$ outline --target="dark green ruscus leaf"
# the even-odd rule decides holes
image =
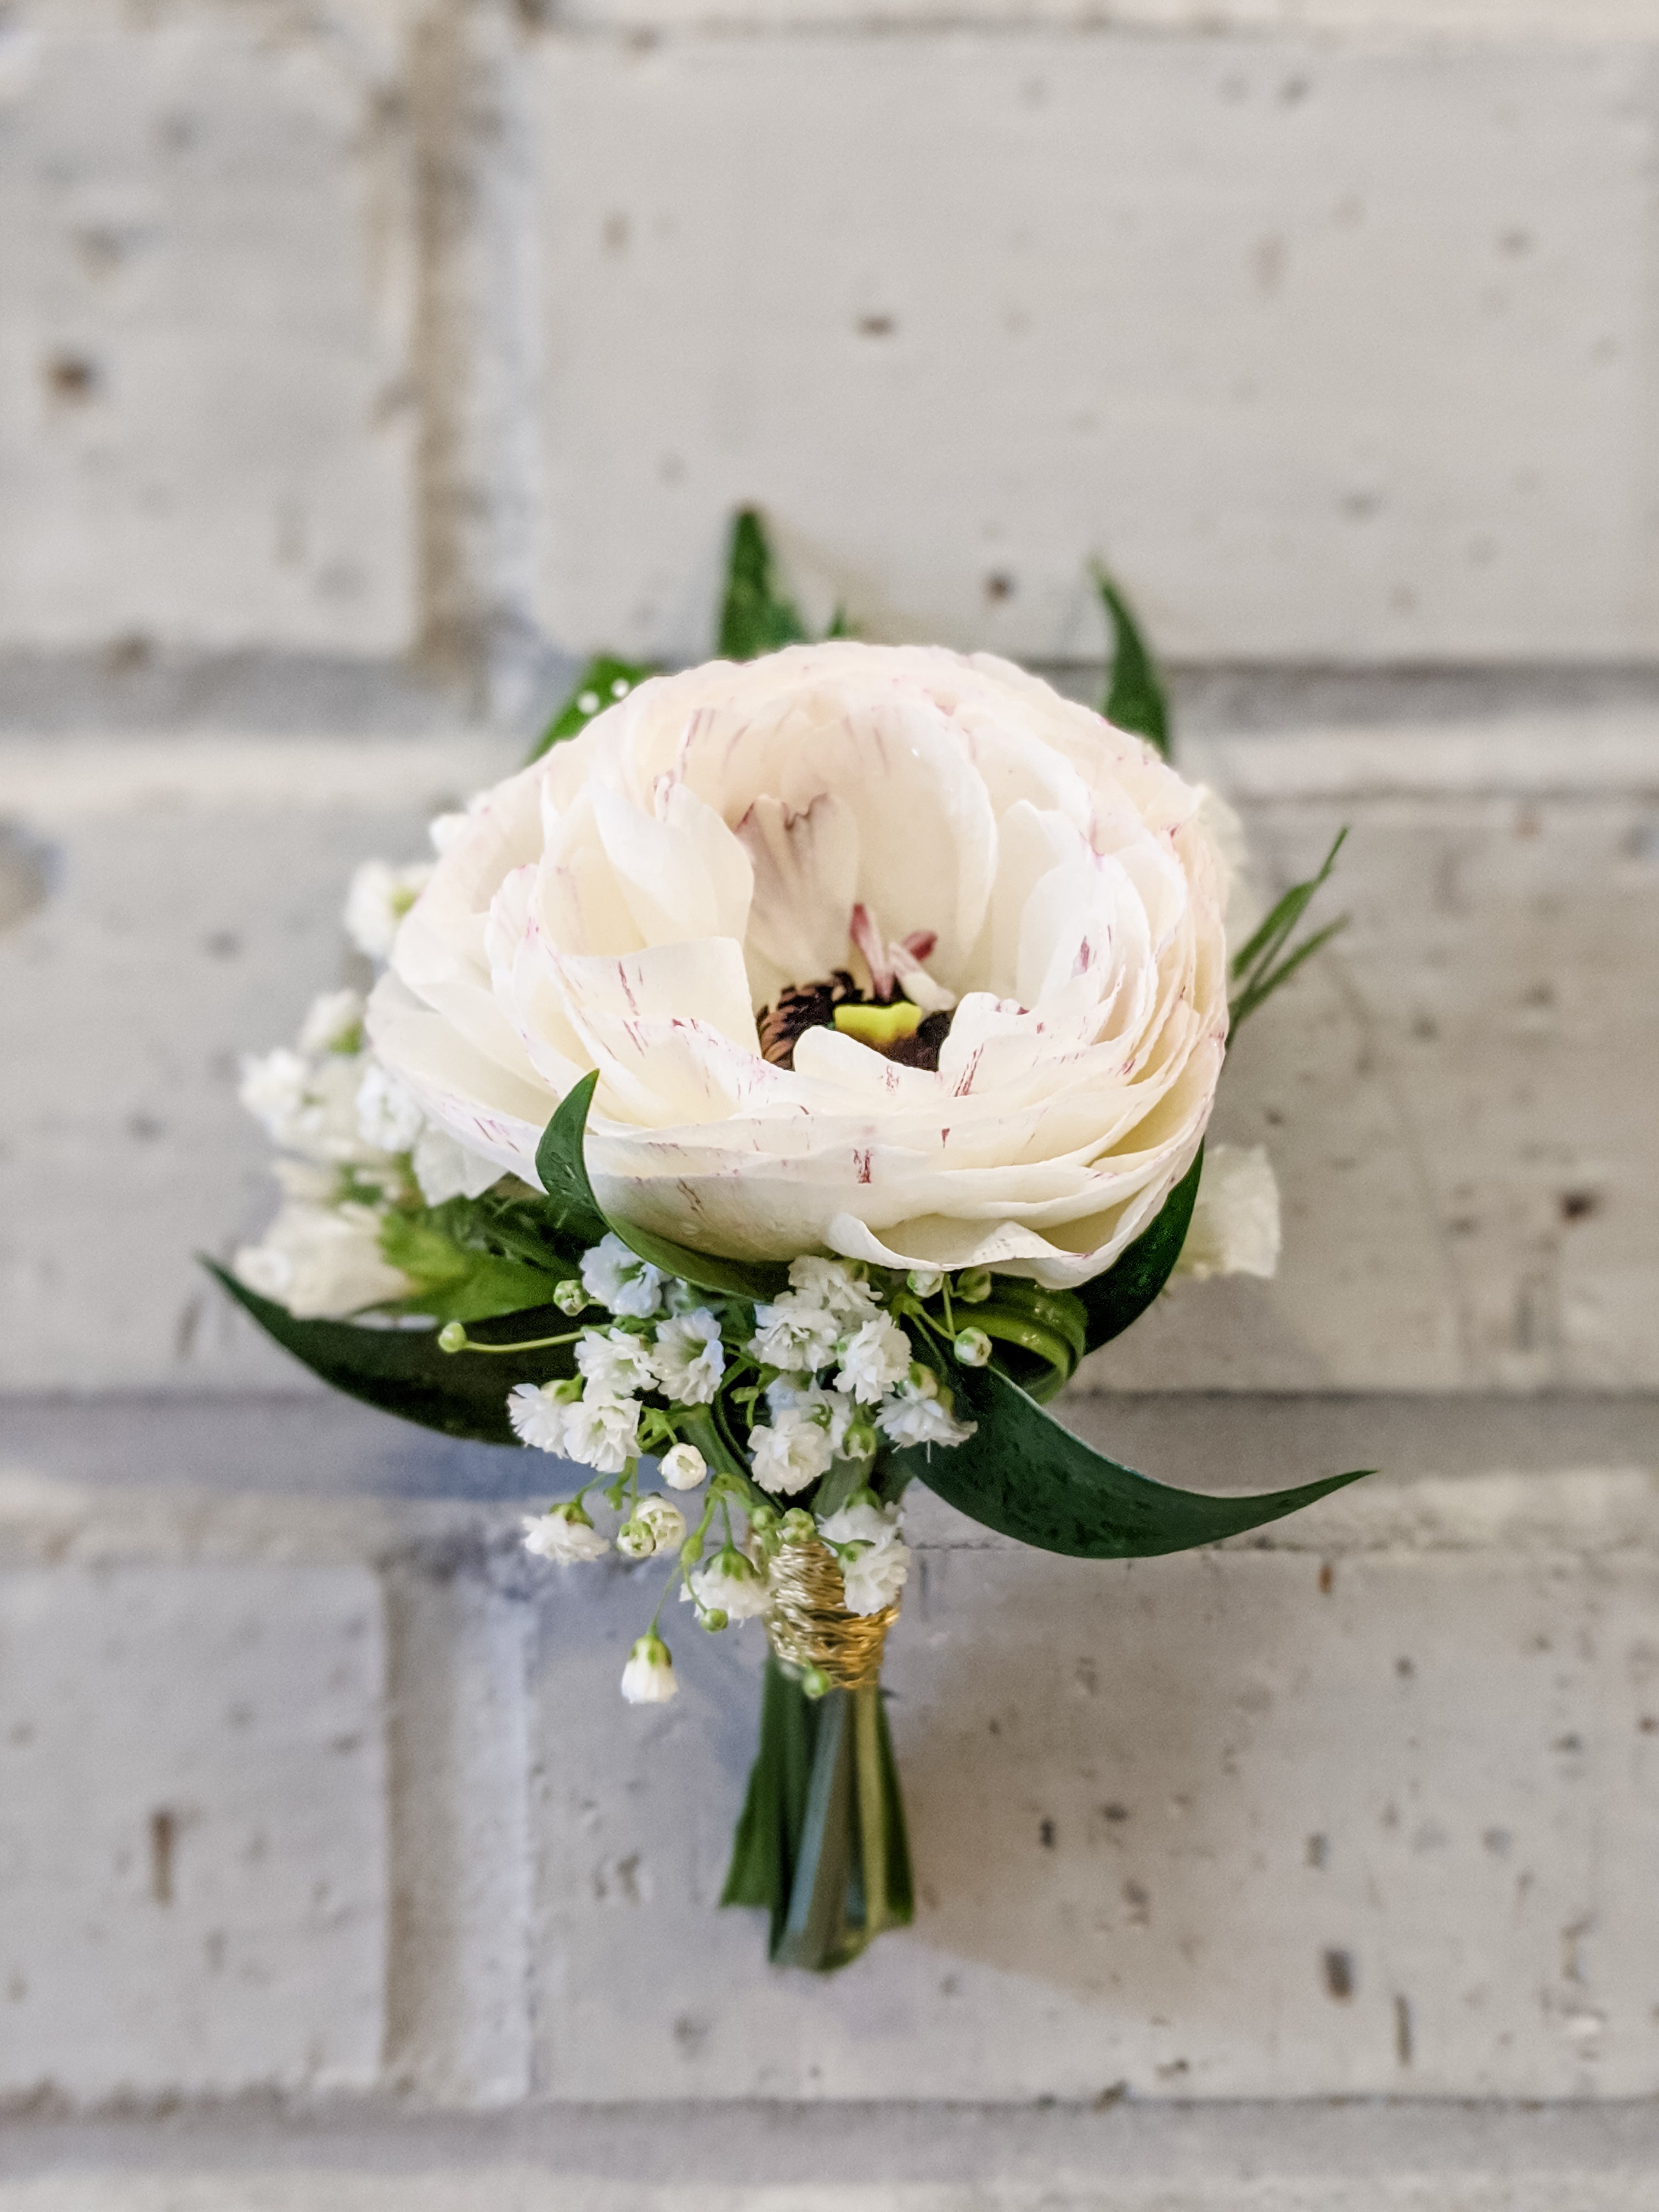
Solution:
[[[787,1270],[781,1263],[748,1261],[702,1254],[605,1214],[594,1194],[585,1164],[584,1139],[586,1119],[599,1077],[593,1071],[573,1086],[550,1121],[538,1147],[537,1167],[544,1186],[563,1216],[562,1226],[595,1244],[609,1229],[646,1262],[703,1289],[754,1299],[773,1298],[787,1285]]]
[[[1362,1469],[1263,1495],[1219,1497],[1180,1490],[1156,1482],[1098,1454],[1065,1429],[1006,1376],[990,1368],[957,1370],[950,1378],[958,1413],[976,1421],[978,1431],[967,1443],[947,1449],[911,1446],[892,1455],[910,1474],[971,1518],[1029,1545],[1070,1556],[1097,1559],[1151,1557],[1213,1543],[1278,1520],[1372,1471]]]
[[[436,1329],[367,1327],[349,1322],[298,1319],[278,1304],[260,1296],[205,1257],[203,1263],[227,1291],[271,1337],[330,1385],[375,1407],[453,1437],[492,1443],[517,1444],[506,1411],[507,1395],[517,1383],[567,1378],[574,1373],[573,1345],[557,1345],[525,1354],[444,1353],[438,1349]],[[468,1334],[481,1342],[507,1343],[569,1333],[574,1325],[556,1308],[544,1305],[470,1328]]]

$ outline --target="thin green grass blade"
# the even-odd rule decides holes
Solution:
[[[1106,569],[1096,563],[1094,579],[1112,629],[1114,643],[1112,669],[1102,713],[1115,726],[1142,737],[1167,758],[1170,753],[1170,729],[1166,692],[1154,658],[1125,599]]]

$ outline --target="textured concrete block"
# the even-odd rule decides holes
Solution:
[[[239,1055],[289,1039],[313,994],[343,981],[353,959],[338,921],[347,882],[363,856],[417,856],[430,814],[513,767],[517,748],[501,740],[231,743],[204,739],[19,743],[0,751],[0,806],[48,857],[52,895],[0,939],[4,996],[17,1048],[1,1064],[0,1274],[9,1333],[0,1370],[9,1382],[86,1389],[139,1383],[252,1381],[303,1388],[302,1371],[240,1323],[191,1256],[202,1249],[224,1255],[270,1215],[273,1196],[264,1139],[234,1100]]]
[[[442,2106],[505,2106],[529,2094],[531,2056],[528,1925],[530,1904],[526,1680],[528,1608],[493,1591],[479,1576],[402,1569],[388,1584],[392,1701],[390,1739],[394,1810],[387,2073],[390,2082]]]
[[[414,619],[412,335],[415,237],[398,0],[345,0],[311,11],[270,3],[130,9],[113,0],[30,0],[7,13],[0,75],[0,643],[61,647],[115,642],[131,658],[156,641],[213,647],[254,643],[356,653],[396,652],[410,641]]]
[[[380,1605],[374,1579],[362,1568],[197,1565],[10,1570],[0,1578],[0,2087],[15,2094],[46,2091],[80,2103],[118,2097],[367,2088],[378,2076],[383,2039],[387,1891]]]
[[[877,42],[804,27],[787,36],[549,37],[538,62],[545,196],[549,556],[543,617],[562,643],[695,653],[704,639],[725,514],[741,500],[763,503],[823,612],[840,598],[869,635],[985,644],[1023,656],[1092,655],[1102,635],[1083,565],[1100,552],[1130,580],[1165,650],[1189,659],[1640,657],[1659,647],[1650,423],[1653,343],[1641,316],[1653,206],[1645,47],[1538,37],[1324,39],[1256,26],[1230,36],[1205,9],[1202,38],[1133,28],[893,28]]]
[[[714,1911],[752,1742],[759,1645],[667,1625],[688,1688],[671,1708],[626,1712],[615,1680],[656,1577],[565,1577],[547,1597],[541,1673],[544,2081],[560,2097],[1094,2098],[1121,2083],[1142,2096],[1650,2096],[1659,2081],[1659,1911],[1647,1874],[1659,1829],[1652,1478],[1608,1486],[1568,1476],[1389,1489],[1306,1515],[1275,1545],[1115,1567],[1000,1548],[924,1552],[887,1670],[921,1896],[917,1925],[827,1983],[763,1967],[759,1917]]]

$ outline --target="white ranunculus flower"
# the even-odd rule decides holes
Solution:
[[[1140,742],[997,659],[839,641],[651,680],[475,805],[402,925],[368,1015],[375,1048],[434,1118],[469,1146],[532,1182],[537,1140],[557,1103],[589,1069],[599,1070],[588,1153],[600,1200],[615,1216],[710,1253],[783,1259],[817,1250],[906,1269],[989,1266],[1063,1288],[1099,1273],[1151,1220],[1193,1157],[1207,1121],[1225,1041],[1224,860],[1200,814],[1203,798]],[[915,1018],[872,1018],[903,984]]]
[[[411,1166],[423,1200],[428,1206],[436,1206],[456,1196],[476,1198],[501,1179],[496,1164],[465,1149],[446,1130],[428,1122],[423,1127],[412,1148]]]
[[[1282,1241],[1278,1186],[1266,1148],[1215,1145],[1208,1147],[1189,1230],[1175,1271],[1200,1279],[1219,1274],[1245,1273],[1270,1279],[1276,1271]]]

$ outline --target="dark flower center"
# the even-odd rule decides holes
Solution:
[[[763,1055],[771,1063],[793,1069],[795,1044],[805,1030],[820,1026],[836,1027],[898,1064],[935,1071],[953,1018],[949,1012],[921,1012],[899,996],[878,1000],[860,993],[849,972],[842,969],[826,981],[788,988],[757,1019]],[[857,1020],[854,1009],[901,1017],[898,1023]],[[915,1022],[902,1021],[907,1014],[915,1014]]]

